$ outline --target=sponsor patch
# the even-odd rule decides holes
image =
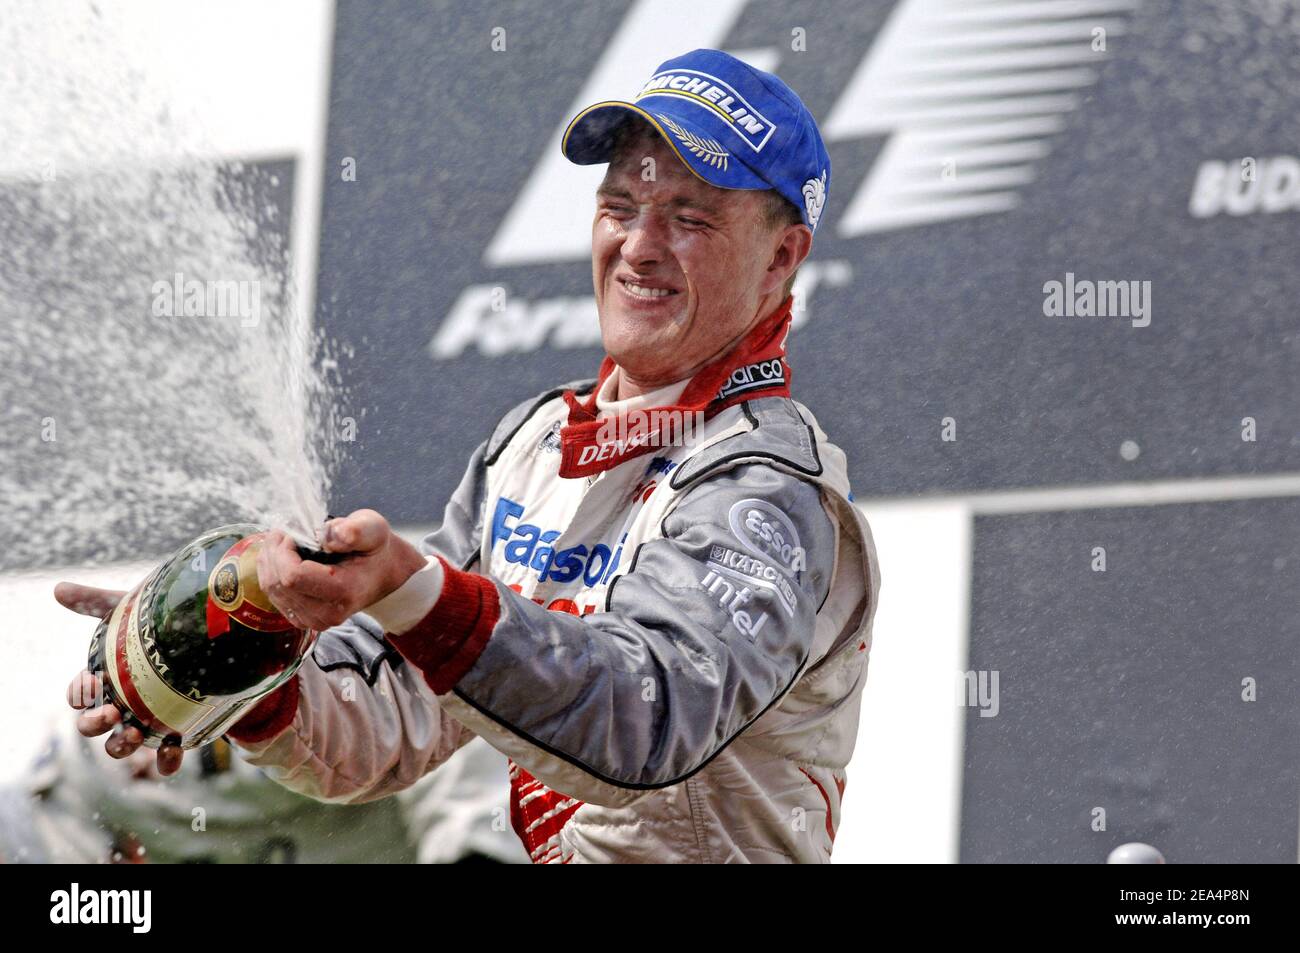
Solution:
[[[727,575],[763,590],[763,594],[775,600],[789,617],[794,617],[797,595],[788,578],[771,562],[758,557],[722,546],[715,545],[710,548],[708,567],[713,571]]]
[[[627,534],[623,535],[616,545],[601,543],[576,545],[556,550],[553,545],[563,533],[560,529],[549,529],[536,524],[524,522],[525,506],[503,496],[498,498],[492,520],[491,545],[495,559],[497,544],[503,544],[501,554],[506,563],[515,564],[536,571],[539,582],[569,583],[580,580],[589,587],[606,584],[618,568]]]
[[[727,122],[732,130],[756,152],[762,151],[775,130],[775,126],[731,86],[710,74],[688,69],[664,71],[651,78],[637,95],[637,100],[650,96],[672,96],[695,104]]]
[[[558,420],[553,423],[551,428],[541,439],[538,444],[538,450],[548,452],[553,452],[557,453],[561,452],[561,438],[560,433],[564,421]]]
[[[736,502],[730,509],[728,519],[731,530],[744,549],[772,563],[791,578],[798,579],[798,574],[806,568],[806,554],[800,543],[797,532],[786,515],[774,505],[759,499],[746,499]]]
[[[665,457],[657,456],[651,459],[644,472],[646,476],[653,474],[666,475],[676,468],[677,463]]]
[[[716,598],[724,611],[730,614],[731,624],[739,633],[756,642],[759,633],[767,623],[770,617],[766,611],[758,612],[755,606],[747,606],[755,593],[747,586],[737,585],[727,580],[718,570],[711,568],[699,582],[705,591]]]
[[[717,398],[725,398],[750,391],[776,386],[783,386],[786,382],[784,361],[779,357],[768,360],[736,367],[718,393]]]

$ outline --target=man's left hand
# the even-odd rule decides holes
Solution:
[[[366,509],[326,522],[321,546],[326,552],[349,553],[348,559],[329,565],[299,558],[295,542],[280,530],[269,531],[257,558],[259,586],[281,613],[298,628],[323,630],[339,624],[398,589],[411,575],[425,567],[425,559],[416,548],[396,534],[379,513]]]

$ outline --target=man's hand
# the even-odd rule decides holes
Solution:
[[[323,630],[337,625],[398,589],[409,577],[426,566],[425,559],[416,548],[393,532],[386,520],[374,510],[359,510],[346,517],[331,520],[326,524],[321,546],[326,552],[350,554],[345,561],[329,565],[299,558],[294,540],[278,530],[269,533],[257,557],[259,586],[286,618],[301,628]]]
[[[70,684],[67,693],[67,701],[72,708],[82,712],[76,720],[77,729],[83,736],[92,737],[113,731],[105,743],[105,750],[111,756],[118,759],[131,757],[143,744],[143,735],[137,727],[122,727],[122,713],[113,705],[103,703],[104,696],[99,678],[89,671],[81,671]],[[101,619],[112,611],[125,594],[121,591],[100,589],[61,581],[54,589],[55,599],[65,607],[81,614]],[[171,775],[180,769],[183,753],[179,746],[164,744],[157,751],[157,768],[160,775]]]

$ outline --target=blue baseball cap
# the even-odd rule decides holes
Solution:
[[[721,188],[758,190],[775,189],[801,210],[804,223],[815,231],[822,214],[830,182],[830,161],[815,120],[795,92],[774,74],[761,71],[720,50],[698,49],[663,63],[632,101],[603,101],[583,109],[569,124],[562,138],[562,151],[571,162],[585,166],[610,161],[617,129],[635,115],[645,120],[658,131],[693,173],[708,183]]]

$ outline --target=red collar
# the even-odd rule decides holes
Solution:
[[[793,298],[789,297],[757,325],[733,350],[695,373],[675,405],[628,412],[624,421],[613,417],[597,420],[597,394],[616,366],[610,357],[604,357],[596,385],[588,396],[580,400],[572,389],[563,395],[569,409],[568,423],[560,431],[562,455],[559,476],[567,478],[590,476],[657,448],[687,442],[695,435],[691,429],[693,422],[707,420],[724,409],[742,401],[766,396],[789,396],[791,373],[785,356]]]

